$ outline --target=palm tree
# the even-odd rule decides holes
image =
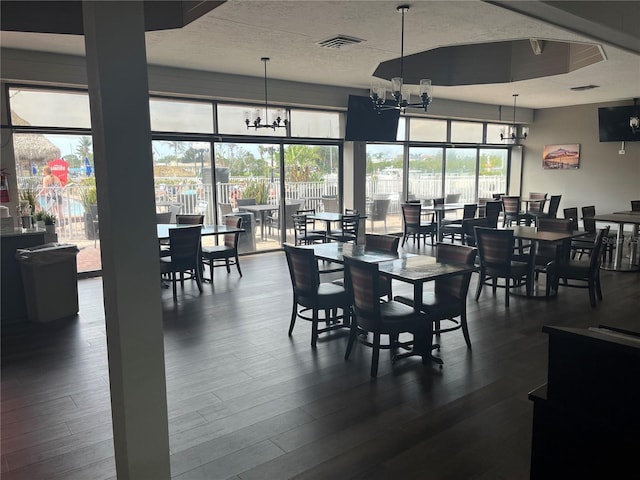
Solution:
[[[82,136],[78,141],[75,152],[80,158],[80,159],[84,159],[85,157],[90,158],[91,153],[92,141],[91,137],[87,136]]]

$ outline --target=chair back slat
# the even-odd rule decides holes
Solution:
[[[578,208],[576,207],[569,207],[571,208],[567,208],[563,209],[563,214],[565,219],[567,219],[571,220],[572,228],[572,230],[577,230],[578,228]]]
[[[379,316],[380,306],[379,281],[379,272],[377,264],[364,262],[349,257],[345,257],[345,283],[348,292],[353,301],[354,308],[357,316],[373,317],[374,318]]]
[[[316,262],[314,251],[309,249],[296,248],[295,246],[285,245],[285,251],[293,287],[296,292],[301,295],[316,294],[319,284],[319,275],[317,261]]]
[[[515,214],[520,212],[520,196],[505,196],[507,195],[501,197],[505,214]]]
[[[475,227],[476,240],[481,263],[493,267],[508,267],[511,261],[512,254],[514,247],[514,234],[513,230],[500,230],[481,227]]]
[[[191,227],[173,228],[169,230],[169,238],[171,265],[174,271],[184,271],[198,267],[200,253],[201,225],[189,226]]]
[[[420,224],[421,214],[421,208],[422,208],[420,204],[402,204],[403,220],[407,226],[417,226]]]
[[[396,253],[398,249],[400,237],[393,235],[365,234],[365,247],[368,249],[392,253]]]
[[[477,254],[477,249],[472,247],[452,244],[440,243],[437,246],[436,260],[440,262],[453,263],[467,265],[473,265]],[[471,272],[465,274],[440,277],[435,280],[434,291],[438,294],[445,294],[450,295],[457,299],[461,299],[466,296],[471,277]]]
[[[180,214],[176,216],[176,224],[183,225],[200,225],[204,224],[204,215],[200,214],[191,215],[189,214]]]
[[[224,243],[226,247],[237,248],[239,232],[234,233],[224,234]],[[242,217],[234,216],[226,216],[225,219],[225,226],[232,228],[241,228],[242,222]]]
[[[583,207],[582,206],[583,225],[586,232],[594,234],[596,233],[596,221],[592,218],[596,213],[595,206],[587,206]]]
[[[558,219],[542,218],[538,218],[537,222],[537,226],[538,230],[542,231],[559,232],[571,232],[573,229],[573,224],[571,219]]]

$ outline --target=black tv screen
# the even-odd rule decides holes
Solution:
[[[630,119],[632,115],[640,110],[640,107],[630,106],[622,106],[618,107],[601,107],[598,109],[599,123],[599,142],[619,142],[623,141],[627,142],[636,141],[640,141],[640,133],[633,134],[630,125]]]
[[[395,141],[397,137],[397,133],[400,111],[396,109],[382,110],[378,113],[373,106],[372,100],[368,97],[363,97],[350,95],[348,101],[348,107],[346,119],[345,141]],[[387,101],[386,104],[393,105],[393,101]]]

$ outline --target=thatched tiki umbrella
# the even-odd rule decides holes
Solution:
[[[31,166],[34,164],[39,167],[46,165],[50,160],[61,157],[61,151],[42,134],[20,133],[13,135],[14,152],[16,164],[16,169],[18,176],[27,176],[31,175]],[[11,114],[13,126],[29,126],[29,124],[12,110]]]

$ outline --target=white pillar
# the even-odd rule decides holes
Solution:
[[[99,215],[110,386],[117,476],[119,480],[138,479],[170,479],[168,428],[159,265],[155,221],[155,210],[143,1],[102,2],[84,1],[83,8],[88,80]]]
[[[357,209],[363,217],[366,213],[366,142],[344,142],[344,155],[343,176],[344,194],[343,203],[345,208]],[[358,243],[364,243],[364,235],[366,228],[366,220],[360,220]]]

